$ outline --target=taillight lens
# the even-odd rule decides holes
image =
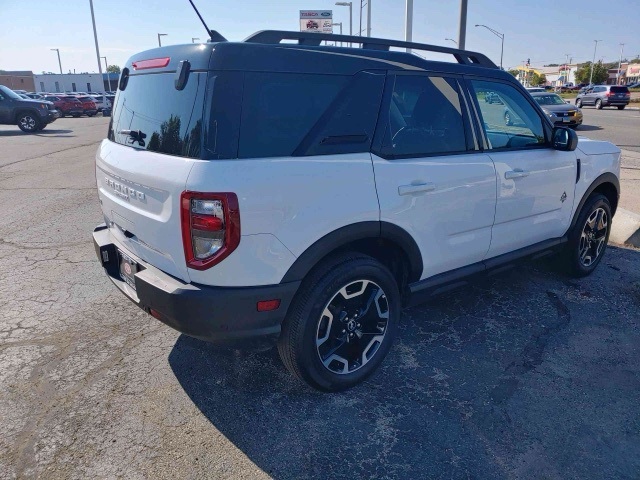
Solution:
[[[184,191],[181,196],[181,216],[183,241],[186,261],[189,268],[200,270],[205,270],[220,262],[236,249],[240,241],[240,216],[237,196],[233,193],[207,193]]]

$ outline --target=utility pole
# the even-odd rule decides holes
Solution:
[[[412,35],[413,13],[413,0],[406,0],[405,28],[405,41],[412,42]],[[411,49],[407,47],[406,51],[411,54]]]
[[[95,19],[93,4],[93,0],[89,0],[92,20],[95,44],[97,61],[99,69],[99,73],[102,79],[102,69],[100,60],[100,56],[98,42],[96,26]]]
[[[620,57],[617,75],[617,84],[620,84],[621,80],[621,64],[624,46],[625,45],[624,43],[620,43],[621,49],[620,53]]]
[[[592,85],[593,74],[595,61],[596,56],[597,44],[603,40],[594,40],[595,44],[594,50],[593,61],[592,61],[590,77],[589,85]]]
[[[362,36],[362,13],[364,5],[363,6],[364,0],[360,0],[360,4],[359,23],[359,31],[358,35],[361,36]]]
[[[460,5],[459,33],[458,40],[458,45],[460,49],[465,49],[466,35],[467,11],[468,4],[468,0],[461,0]]]
[[[58,59],[59,64],[60,74],[64,74],[63,73],[61,65],[61,61],[60,56],[59,49],[55,48],[50,50],[58,52],[57,53]]]
[[[371,37],[371,1],[373,0],[367,0],[367,37]]]

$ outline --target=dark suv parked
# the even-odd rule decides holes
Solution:
[[[0,85],[0,124],[16,125],[22,130],[29,133],[41,130],[48,124],[56,120],[60,115],[53,103],[47,101],[24,99],[7,87]]]
[[[623,110],[630,102],[630,92],[628,86],[603,85],[598,86],[594,86],[579,94],[576,99],[575,104],[578,108],[588,105],[593,105],[598,109],[608,106],[616,106],[619,110]]]

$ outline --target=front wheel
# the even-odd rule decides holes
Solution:
[[[611,207],[607,198],[601,194],[596,194],[589,198],[580,213],[576,223],[569,235],[569,239],[565,253],[565,260],[567,269],[570,274],[577,277],[587,276],[593,272],[601,260],[606,250],[611,228]]]
[[[21,130],[27,133],[32,133],[38,131],[41,125],[40,119],[35,115],[31,113],[23,113],[18,116],[18,120],[17,124]]]
[[[619,110],[624,110],[625,106],[626,105],[621,105],[617,107]]]
[[[290,372],[316,389],[329,392],[341,391],[352,387],[363,381],[377,369],[389,351],[395,335],[395,329],[401,313],[401,298],[395,278],[387,268],[375,259],[356,253],[341,255],[319,267],[304,280],[284,322],[278,345],[278,351],[283,362]]]
[[[601,110],[603,107],[602,101],[599,99],[598,99],[595,104],[595,107],[599,110]]]
[[[577,99],[575,103],[576,107],[581,108],[582,106],[582,101],[581,99]]]
[[[504,117],[505,124],[508,126],[511,126],[512,124],[512,120],[511,116],[509,112],[505,112]]]

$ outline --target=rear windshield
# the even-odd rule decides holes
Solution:
[[[199,158],[201,150],[202,116],[205,78],[205,74],[192,72],[183,90],[175,90],[175,73],[130,75],[125,90],[118,92],[109,127],[108,137],[111,141],[136,148],[174,155]]]
[[[628,92],[628,87],[624,86],[613,86],[609,89],[614,93],[624,93]]]

